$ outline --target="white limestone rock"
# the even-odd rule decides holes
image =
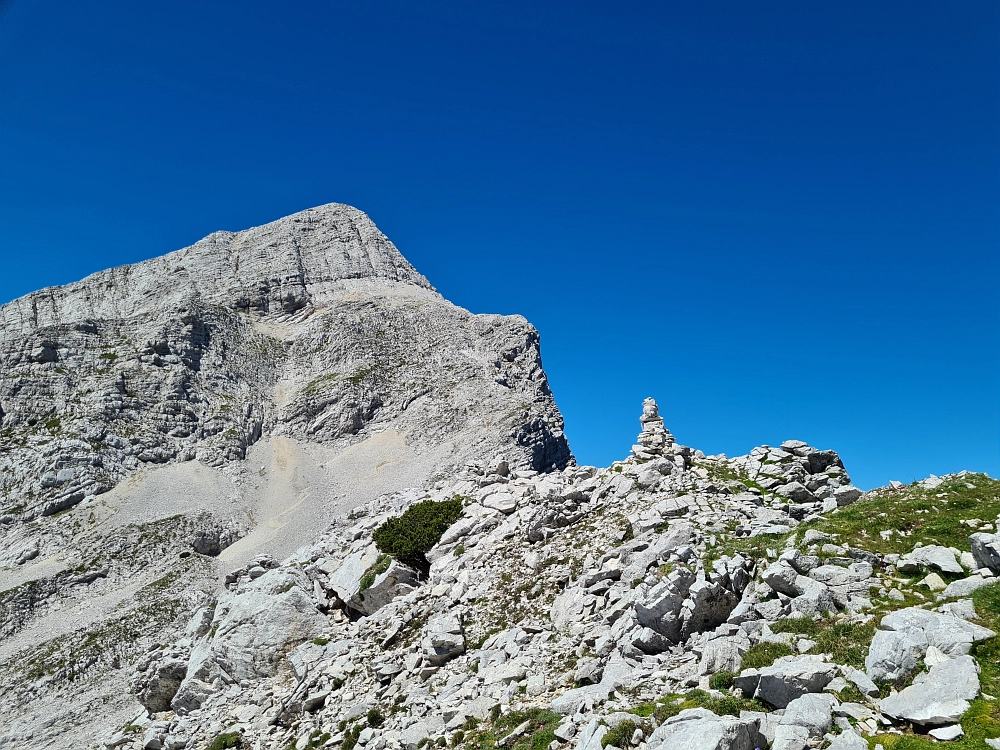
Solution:
[[[760,670],[754,669],[743,670],[733,683],[749,698],[758,698],[777,708],[784,708],[793,700],[805,694],[820,692],[836,676],[837,665],[826,662],[814,655],[781,657],[770,666]]]
[[[668,719],[652,733],[647,742],[647,747],[651,750],[731,750],[754,750],[766,746],[766,741],[760,734],[756,722],[744,720],[729,716],[719,716],[705,709],[696,708],[683,710],[677,715]]]
[[[925,726],[953,724],[969,709],[970,701],[978,696],[980,687],[978,666],[972,656],[962,655],[937,664],[912,685],[896,694],[883,699],[879,703],[879,710],[887,716]]]

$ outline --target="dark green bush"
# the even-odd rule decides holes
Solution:
[[[360,725],[355,725],[346,730],[342,743],[342,750],[353,750],[357,744],[357,741],[362,730]]]
[[[732,672],[726,671],[722,671],[712,675],[709,681],[710,687],[717,690],[726,690],[732,687],[734,678],[736,675]]]
[[[384,716],[378,708],[371,708],[367,714],[367,720],[369,727],[376,728],[383,724],[385,720]]]
[[[631,739],[637,726],[635,722],[631,720],[626,720],[621,722],[615,727],[607,732],[601,739],[601,744],[602,748],[611,745],[623,749],[628,748],[631,744]]]
[[[227,750],[238,749],[243,747],[241,735],[237,732],[231,732],[218,735],[208,747],[207,750]]]
[[[425,555],[440,539],[444,532],[461,517],[462,501],[457,497],[450,500],[437,502],[428,500],[413,505],[397,518],[391,518],[381,525],[373,534],[373,539],[379,550],[406,564],[426,572],[430,568]]]

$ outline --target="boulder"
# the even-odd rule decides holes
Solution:
[[[430,619],[424,629],[424,635],[420,644],[422,652],[429,663],[434,666],[439,666],[465,652],[465,643],[464,630],[461,622],[457,616],[451,615],[440,615]]]
[[[551,710],[564,715],[574,715],[587,703],[596,704],[604,702],[617,688],[632,682],[632,668],[628,663],[619,653],[615,652],[604,667],[600,683],[581,687],[568,690],[553,700],[551,704]],[[583,739],[578,742],[578,747],[582,747]]]
[[[841,734],[836,736],[825,750],[868,750],[869,746],[866,740],[852,730],[844,730]]]
[[[914,671],[926,651],[928,644],[925,636],[922,631],[900,632],[877,630],[874,635],[865,663],[865,672],[870,680],[880,682],[900,682]]]
[[[842,507],[853,503],[860,499],[864,493],[861,489],[853,485],[848,484],[835,489],[833,493],[833,497],[836,501],[838,506]]]
[[[299,568],[282,567],[267,571],[237,592],[227,591],[220,595],[209,632],[194,644],[185,677],[171,703],[173,710],[182,714],[199,707],[207,697],[228,683],[274,676],[286,662],[285,656],[291,648],[322,633],[328,626],[327,618],[317,610],[316,602],[310,595],[312,583]]]
[[[775,592],[792,597],[798,596],[803,592],[796,586],[796,582],[800,575],[788,561],[780,560],[767,567],[761,575],[762,580]]]
[[[777,708],[784,708],[793,700],[808,693],[820,692],[836,676],[837,665],[826,662],[816,656],[788,656],[778,659],[773,665],[760,670],[752,669],[744,670],[734,681],[735,686],[741,689],[747,697],[760,699]]]
[[[969,538],[972,555],[978,568],[987,568],[995,574],[1000,575],[1000,534],[974,533]]]
[[[602,750],[602,740],[604,736],[608,731],[608,727],[602,723],[599,718],[593,718],[580,732],[577,741],[577,750]]]
[[[792,482],[776,487],[774,491],[775,493],[792,501],[798,503],[810,501],[815,501],[815,497],[804,485],[797,481]]]
[[[585,591],[578,586],[569,587],[554,599],[550,609],[550,617],[553,624],[557,629],[561,629],[578,620],[582,615],[587,595]]]
[[[687,597],[682,604],[680,637],[681,641],[694,633],[705,631],[725,622],[729,615],[739,602],[739,596],[718,583],[699,580],[690,587]]]
[[[389,563],[388,568],[382,573],[377,575],[373,583],[364,590],[359,589],[357,593],[347,602],[350,608],[369,616],[398,596],[403,596],[416,588],[419,584],[417,571],[393,559]]]
[[[136,696],[150,714],[170,710],[170,705],[187,673],[187,661],[174,657],[168,657],[152,664],[146,669],[136,690]]]
[[[954,581],[946,586],[941,593],[941,598],[965,597],[969,596],[975,591],[989,584],[997,582],[997,578],[989,577],[985,578],[978,575],[974,575]]]
[[[915,607],[911,607],[890,613],[883,618],[880,624],[881,629],[891,631],[923,635],[929,645],[934,645],[945,653],[954,656],[968,653],[972,644],[995,635],[993,631],[966,621],[949,614],[934,612]]]
[[[825,615],[830,612],[836,612],[837,608],[833,594],[828,586],[822,583],[800,575],[797,581],[802,593],[792,599],[790,603],[791,611],[805,617],[813,617],[817,615]]]
[[[681,608],[696,578],[695,574],[686,568],[678,567],[673,570],[666,579],[647,589],[637,589],[638,598],[634,606],[637,621],[642,625],[650,628],[676,642],[680,639],[681,623]]]
[[[717,638],[709,641],[704,647],[699,666],[699,675],[709,675],[723,671],[736,672],[739,668],[743,654],[750,648],[750,640],[741,630],[740,633],[734,636]]]
[[[746,720],[730,716],[719,716],[706,709],[696,708],[683,710],[677,715],[668,719],[652,733],[647,742],[647,749],[652,750],[753,750],[767,746],[766,741],[759,731],[757,722],[753,720]]]
[[[433,735],[443,730],[444,723],[441,717],[430,714],[418,721],[410,725],[400,733],[399,742],[404,750],[417,750],[418,745],[426,741],[428,737]]]
[[[964,736],[964,731],[959,723],[953,725],[940,727],[930,730],[928,734],[938,740],[943,741],[951,741],[956,740]]]
[[[940,545],[929,545],[914,548],[914,550],[903,557],[900,562],[909,561],[921,567],[935,569],[943,572],[955,574],[963,574],[964,570],[951,549]]]
[[[879,688],[864,671],[851,667],[843,668],[844,677],[854,684],[862,694],[869,696],[874,696],[879,694]]]
[[[937,664],[916,679],[913,684],[896,694],[883,699],[879,703],[879,709],[886,716],[924,726],[954,724],[969,709],[970,701],[978,697],[980,686],[978,666],[972,656],[962,655]]]
[[[770,565],[762,574],[763,581],[775,592],[792,598],[791,610],[805,616],[811,616],[837,610],[835,600],[830,589],[822,579],[822,570],[830,566],[823,566],[810,571],[810,576],[800,575],[793,565],[798,560],[789,556]],[[837,567],[838,575],[842,572],[844,576],[850,576],[847,572]]]
[[[511,493],[503,492],[499,492],[485,497],[482,501],[483,506],[500,512],[506,515],[510,515],[517,509],[518,503],[518,498]]]
[[[779,724],[774,731],[774,735],[771,746],[771,750],[805,750],[810,747],[809,742],[810,736],[809,731],[806,727],[788,724]]]
[[[589,657],[581,657],[577,663],[576,669],[574,673],[574,680],[580,685],[598,684],[602,678],[604,667],[603,662],[597,658]]]
[[[807,729],[809,737],[822,737],[830,728],[832,721],[832,709],[837,702],[836,698],[828,693],[808,693],[788,702],[779,724],[803,727]]]
[[[376,564],[380,554],[375,544],[370,544],[365,548],[346,557],[336,569],[330,568],[327,588],[335,592],[342,601],[349,602],[359,591],[361,579],[367,569]]]

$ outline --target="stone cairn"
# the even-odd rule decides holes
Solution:
[[[654,399],[650,397],[643,401],[643,412],[640,418],[642,430],[637,439],[639,444],[632,446],[632,455],[636,458],[642,460],[649,460],[670,453],[675,441],[674,436],[665,428],[663,419],[659,414],[658,407]]]

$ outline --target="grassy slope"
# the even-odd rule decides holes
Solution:
[[[761,559],[767,549],[781,551],[789,539],[795,539],[800,547],[805,530],[813,529],[832,535],[833,542],[883,554],[910,552],[918,542],[924,545],[935,544],[969,551],[968,537],[980,524],[967,524],[962,521],[978,519],[982,522],[993,522],[1000,514],[1000,481],[978,474],[969,474],[928,490],[915,484],[895,490],[885,489],[870,493],[861,500],[820,520],[802,524],[791,534],[730,540],[715,555],[739,552]],[[921,575],[899,577],[899,587],[905,596],[904,602],[873,596],[873,622],[864,625],[827,621],[786,620],[774,625],[774,631],[800,634],[818,642],[812,651],[830,653],[835,661],[861,668],[877,622],[887,611],[925,604],[938,604],[926,589],[912,588]],[[976,700],[962,721],[966,736],[950,745],[958,750],[986,749],[985,738],[1000,737],[1000,681],[1000,636],[977,645],[973,651],[981,667],[982,693],[990,697]],[[982,625],[1000,633],[1000,582],[977,591],[973,596]],[[868,739],[871,747],[881,743],[887,750],[924,750],[941,744],[926,736],[883,734]],[[962,577],[941,574],[947,581]],[[892,530],[886,539],[879,532]]]

